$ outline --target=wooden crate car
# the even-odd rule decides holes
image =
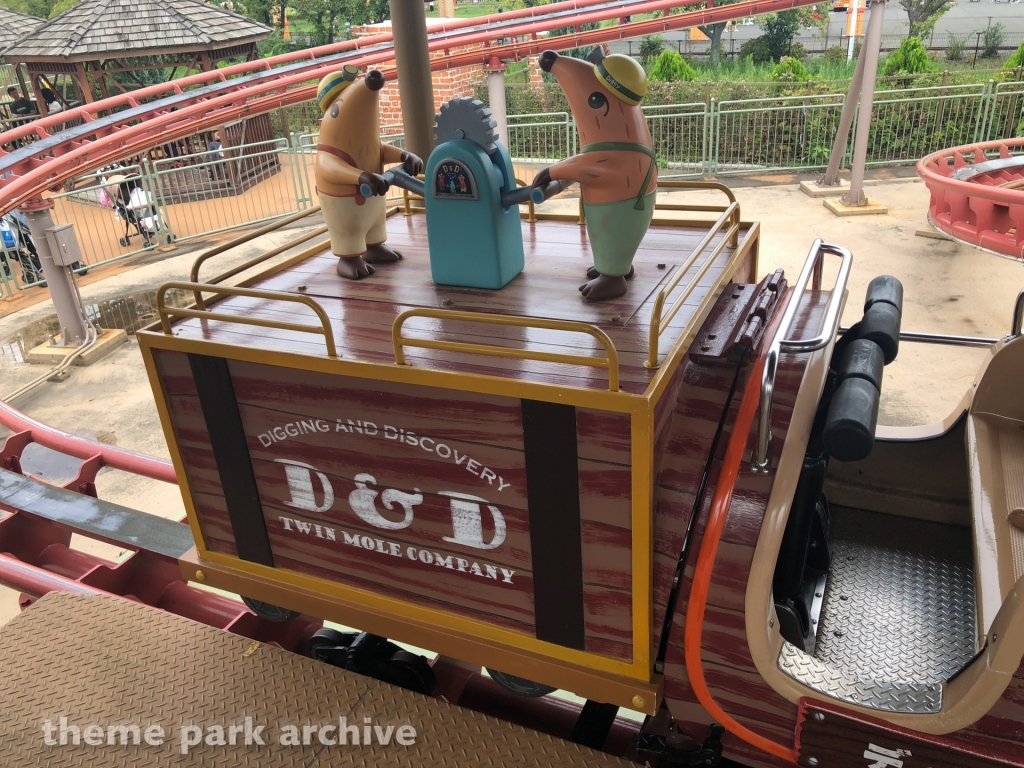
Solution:
[[[724,755],[752,766],[1019,766],[1024,742],[1024,611],[1021,607],[1021,455],[1022,298],[1011,335],[991,346],[991,358],[954,416],[933,428],[874,428],[882,376],[846,359],[857,341],[877,339],[886,361],[895,356],[902,299],[870,297],[863,322],[837,337],[853,256],[817,241],[795,281],[775,272],[756,283],[758,225],[742,223],[732,201],[713,224],[654,218],[626,297],[597,305],[580,301],[575,288],[589,264],[585,230],[570,216],[523,221],[527,269],[501,291],[437,287],[429,280],[422,215],[391,215],[388,239],[407,257],[361,282],[341,281],[320,244],[234,287],[196,282],[168,285],[195,292],[194,306],[161,308],[161,324],[139,334],[197,545],[180,560],[184,577],[586,697],[653,715],[641,734],[639,757],[651,762],[695,754],[720,723]],[[874,407],[844,420],[838,392],[852,379],[861,392],[874,387]],[[864,326],[879,300],[897,324],[876,338]],[[821,289],[827,256],[839,257],[833,290]]]
[[[590,264],[585,230],[573,216],[522,223],[528,263],[522,275],[500,291],[439,287],[430,280],[423,215],[391,215],[388,242],[403,251],[406,259],[363,281],[342,281],[322,244],[236,288],[189,285],[198,299],[191,309],[162,308],[164,325],[139,334],[167,437],[183,487],[197,548],[185,576],[289,609],[296,609],[592,698],[654,713],[663,694],[653,663],[675,566],[652,564],[659,524],[679,526],[687,494],[657,487],[686,373],[686,353],[716,303],[733,311],[734,325],[754,311],[758,225],[742,222],[731,198],[710,223],[657,219],[635,261],[636,274],[625,297],[597,304],[585,303],[576,288]],[[700,430],[713,436],[729,386],[714,395]],[[782,285],[760,286],[770,318]],[[666,511],[656,520],[660,492]]]

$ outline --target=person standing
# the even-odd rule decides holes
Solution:
[[[219,131],[215,131],[208,145],[205,160],[213,165],[208,166],[211,180],[213,180],[216,172],[216,178],[221,179],[224,177],[223,164],[219,161],[224,159],[225,155]]]
[[[57,96],[56,93],[49,88],[42,88],[41,93],[45,101],[48,115],[61,112],[64,108]]]
[[[17,88],[13,86],[9,86],[7,90],[8,95],[12,100],[11,110],[14,115],[20,117],[27,116],[35,113],[35,107],[31,100],[30,100],[20,93]]]

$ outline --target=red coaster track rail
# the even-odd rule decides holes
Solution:
[[[313,99],[318,78],[345,62],[365,67],[382,65],[395,59],[390,34],[382,34],[220,69],[98,101],[29,123],[0,135],[0,147],[25,139],[37,139],[32,144],[0,154],[0,186],[4,191],[0,215],[39,196],[69,179],[124,157],[224,123]],[[431,51],[455,51],[432,61],[433,70],[522,59],[548,48],[561,49],[608,42],[812,5],[816,0],[757,0],[622,24],[624,16],[680,8],[681,0],[626,0],[609,4],[590,0],[572,0],[475,19],[452,20],[433,30],[429,43]],[[618,25],[580,32],[581,25],[617,19]],[[576,30],[569,34],[540,37],[541,33],[569,26]],[[481,44],[485,47],[470,51],[457,49]],[[392,79],[397,75],[392,67],[384,73]],[[82,122],[63,130],[64,124]]]

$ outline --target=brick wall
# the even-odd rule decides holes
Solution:
[[[436,71],[432,74],[435,112],[439,111],[441,105],[455,98],[474,95],[473,85],[484,77],[482,64],[457,69]],[[402,118],[398,85],[390,81],[381,92],[380,100],[381,126],[402,125]],[[352,32],[354,37],[361,37],[390,31],[390,24],[354,26]],[[431,54],[432,60],[459,53],[483,49],[483,44],[453,47],[447,51],[437,51]],[[395,61],[387,61],[380,65],[383,70],[395,66]]]

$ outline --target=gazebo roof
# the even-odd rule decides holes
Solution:
[[[40,26],[0,52],[9,63],[52,60],[85,61],[169,53],[198,52],[253,42],[270,36],[271,28],[228,10],[196,0],[83,0],[67,11]]]
[[[0,6],[0,48],[8,46],[27,35],[46,21],[38,17],[20,13],[7,8]]]

